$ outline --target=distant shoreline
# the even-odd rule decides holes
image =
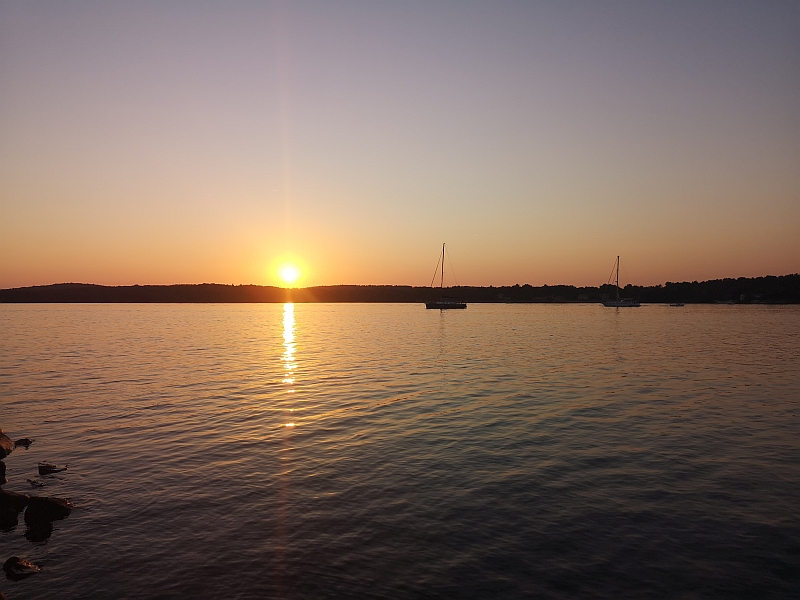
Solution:
[[[0,289],[0,303],[281,303],[285,302],[400,303],[420,303],[440,298],[439,288],[410,286],[370,285],[338,285],[288,289],[270,286],[246,285],[200,284],[110,286],[76,283],[62,283],[49,285]],[[728,303],[745,304],[800,304],[800,273],[781,276],[712,280],[700,282],[668,283],[656,286],[627,286],[619,293],[646,303],[669,303],[678,302],[698,304]],[[445,288],[448,294],[470,303],[595,303],[611,297],[615,294],[614,286],[580,287],[568,285],[536,286],[522,285],[494,287],[461,286]]]

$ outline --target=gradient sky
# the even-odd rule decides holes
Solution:
[[[605,283],[617,253],[623,255],[623,280],[639,284],[799,272],[800,258],[800,2],[673,1],[589,2],[200,2],[48,2],[0,0],[0,288],[71,281],[109,284],[210,282],[274,284],[278,264],[293,259],[304,271],[300,284],[429,284],[443,240],[447,242],[459,284],[556,284],[596,285]]]

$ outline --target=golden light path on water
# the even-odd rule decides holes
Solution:
[[[282,356],[282,360],[284,364],[284,377],[282,381],[287,387],[287,393],[294,393],[295,371],[297,366],[295,358],[295,342],[294,331],[295,323],[293,303],[285,303],[283,309],[283,329],[284,351]],[[295,422],[287,422],[284,427],[295,427]],[[294,408],[290,408],[289,411],[294,413]]]

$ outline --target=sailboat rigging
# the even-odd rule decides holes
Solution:
[[[621,298],[619,292],[619,279],[620,257],[617,256],[615,267],[616,269],[616,276],[615,283],[616,299],[603,301],[603,305],[607,307],[641,307],[640,303],[636,300],[632,298]]]
[[[455,298],[444,296],[443,282],[444,280],[445,246],[443,242],[442,251],[440,257],[441,267],[440,290],[440,296],[439,300],[431,301],[426,302],[426,309],[467,309],[467,304]],[[431,288],[435,280],[436,271],[431,282]]]

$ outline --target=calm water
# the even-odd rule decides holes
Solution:
[[[595,305],[471,305],[467,311],[430,312],[417,305],[0,305],[0,425],[12,438],[35,437],[31,450],[18,449],[7,459],[9,490],[27,491],[39,460],[69,464],[68,472],[47,478],[43,493],[71,498],[77,507],[44,544],[27,541],[24,522],[0,535],[1,561],[16,553],[42,565],[42,572],[22,582],[0,581],[8,598],[334,598],[523,598],[797,598],[800,594],[800,307],[703,306],[608,309]]]

